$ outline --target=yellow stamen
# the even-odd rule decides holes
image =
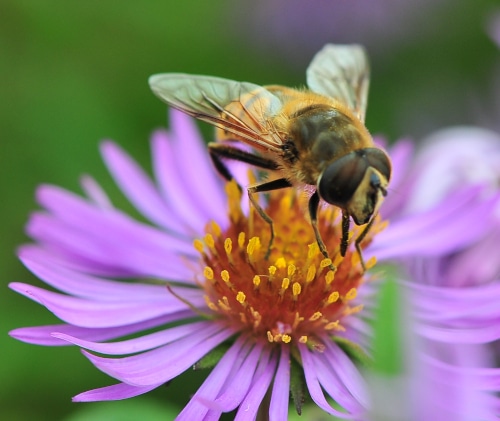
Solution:
[[[294,282],[292,286],[292,292],[295,299],[296,299],[299,294],[300,296],[301,290],[302,292],[302,287],[300,283],[296,282]]]
[[[306,279],[306,283],[309,283],[313,281],[316,275],[316,268],[314,265],[310,265],[307,271]]]
[[[299,326],[300,323],[304,321],[304,317],[301,317],[298,312],[296,312],[294,317],[294,321],[292,325],[292,328],[295,329]]]
[[[332,260],[330,258],[327,258],[323,259],[320,263],[320,268],[324,268],[330,266],[332,264]]]
[[[245,232],[240,232],[238,235],[238,245],[240,249],[243,249],[245,242]]]
[[[331,322],[325,325],[325,329],[328,330],[338,329],[339,325],[339,320],[335,320],[337,321]]]
[[[224,248],[228,257],[231,253],[232,249],[232,242],[231,238],[226,238],[224,242]]]
[[[280,269],[282,269],[286,267],[286,262],[284,258],[282,257],[280,257],[276,260],[275,265],[276,267]]]
[[[241,210],[240,202],[241,194],[236,181],[232,180],[231,182],[226,183],[225,187],[226,193],[228,197],[229,213],[230,219],[235,223],[241,220],[244,216]]]
[[[351,288],[346,294],[344,298],[346,300],[350,300],[348,301],[355,299],[357,295],[357,291],[356,288]]]
[[[259,275],[255,275],[253,279],[253,283],[256,289],[257,288],[258,288],[261,282],[261,279]]]
[[[304,344],[307,343],[308,337],[305,335],[304,335],[299,338],[299,342]]]
[[[219,237],[221,233],[221,229],[220,227],[216,222],[212,220],[210,224],[212,229],[212,230],[217,237]]]
[[[292,264],[289,264],[287,270],[288,277],[292,277],[295,274],[296,270],[296,266]]]
[[[335,277],[335,272],[331,270],[327,272],[325,276],[325,280],[327,285],[330,285],[333,281]]]
[[[218,301],[218,304],[221,309],[225,311],[229,311],[231,309],[229,303],[228,298],[225,296],[223,296],[221,300],[220,298]]]
[[[274,342],[274,338],[271,332],[269,330],[265,333],[267,334],[267,338],[270,343],[273,343]]]
[[[209,280],[213,280],[214,276],[214,273],[212,268],[208,266],[207,265],[204,269],[203,273],[206,279]]]
[[[311,321],[315,321],[321,318],[324,315],[320,312],[319,311],[315,312],[312,316],[310,316],[309,320]]]
[[[327,304],[331,304],[337,302],[340,296],[340,295],[338,291],[334,291],[328,296],[327,300]]]
[[[241,291],[239,291],[236,296],[236,299],[239,303],[243,305],[245,303],[246,299],[246,295]]]
[[[315,257],[320,251],[317,242],[315,242],[313,243],[308,245],[308,258],[309,260]]]
[[[201,240],[197,239],[196,238],[193,242],[193,245],[197,252],[198,251],[199,253],[203,253],[204,247],[204,246]]]
[[[286,334],[283,334],[281,340],[282,338],[282,342],[287,344],[291,342],[292,339],[290,335]]]
[[[261,245],[259,237],[252,237],[249,241],[247,247],[247,253],[250,258],[254,257],[254,253],[259,250]]]
[[[229,284],[230,279],[229,272],[226,270],[222,270],[221,273],[221,277],[223,281],[227,284]]]
[[[211,249],[213,249],[215,244],[214,239],[212,235],[208,233],[204,237],[205,244]]]
[[[374,256],[372,256],[365,264],[367,270],[372,268],[376,265],[377,261],[376,257]]]

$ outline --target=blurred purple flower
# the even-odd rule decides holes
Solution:
[[[270,419],[287,419],[291,371],[301,366],[305,385],[313,401],[327,413],[345,418],[362,419],[371,403],[363,376],[345,351],[355,344],[369,354],[370,332],[369,324],[377,282],[362,272],[359,258],[351,247],[343,260],[338,255],[341,228],[337,210],[331,206],[320,209],[320,227],[338,271],[329,271],[329,262],[319,254],[312,230],[303,210],[303,196],[289,189],[271,194],[266,210],[276,223],[277,238],[269,260],[264,259],[269,233],[268,226],[254,214],[247,215],[240,206],[238,189],[231,183],[224,188],[210,164],[192,120],[177,112],[171,111],[172,130],[155,132],[151,143],[155,183],[117,146],[109,141],[102,144],[103,158],[117,184],[148,223],[132,218],[114,207],[93,178],[83,179],[86,199],[54,186],[40,186],[36,197],[45,210],[33,213],[26,230],[36,243],[19,248],[19,257],[29,270],[60,293],[21,283],[11,283],[11,288],[46,307],[65,323],[58,325],[23,328],[12,331],[11,336],[29,343],[52,346],[72,344],[85,349],[84,355],[100,370],[118,380],[119,384],[85,392],[75,397],[75,401],[117,400],[143,394],[177,377],[224,342],[229,347],[177,419],[216,419],[224,412],[236,410],[236,419],[254,419],[267,392]],[[375,255],[379,261],[433,259],[437,256],[450,256],[484,237],[489,230],[495,199],[476,186],[458,190],[422,212],[398,213],[399,188],[405,185],[406,168],[412,153],[409,143],[402,142],[393,148],[394,190],[384,212],[397,216],[386,229],[378,218],[364,246],[364,256],[372,267]],[[406,282],[415,298],[419,334],[434,348],[457,344],[481,344],[499,337],[496,321],[500,312],[497,289],[456,290],[434,285],[441,273],[429,271],[430,283]],[[463,374],[461,361],[450,360],[453,369]],[[452,399],[442,404],[461,409],[460,402]],[[485,367],[481,354],[475,353],[477,366]],[[334,399],[343,410],[331,405],[326,397]],[[470,387],[465,382],[460,392],[467,394]],[[110,342],[126,335],[134,338]],[[93,352],[113,357],[97,356]]]
[[[500,371],[496,362],[494,343],[500,336],[498,301],[500,294],[500,256],[498,252],[498,241],[500,237],[500,207],[498,201],[500,174],[500,135],[487,130],[473,127],[457,127],[438,131],[423,141],[414,158],[411,143],[400,142],[392,154],[402,158],[400,165],[408,171],[392,185],[392,191],[382,211],[394,224],[409,220],[416,215],[421,215],[447,202],[451,205],[465,190],[478,195],[491,206],[478,216],[478,220],[470,225],[465,223],[459,231],[450,232],[450,236],[468,236],[470,240],[453,250],[403,257],[398,261],[405,272],[400,281],[405,288],[412,316],[411,351],[407,354],[409,369],[405,382],[407,395],[398,401],[411,402],[412,419],[448,419],[461,420],[498,419],[500,402],[498,398]],[[486,223],[487,230],[476,230],[478,223]],[[400,388],[398,393],[405,394]]]
[[[420,36],[422,25],[429,26],[429,16],[436,13],[449,0],[422,0],[418,2],[408,2],[393,0],[358,0],[354,1],[338,0],[258,0],[244,4],[235,2],[232,18],[228,22],[237,22],[238,26],[234,31],[246,33],[249,40],[262,50],[267,49],[275,55],[277,53],[289,58],[290,63],[302,68],[315,52],[319,50],[326,42],[345,43],[360,43],[368,47],[371,52],[382,54],[393,51],[395,46],[409,43]]]

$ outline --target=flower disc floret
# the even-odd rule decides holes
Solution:
[[[266,212],[274,222],[275,240],[268,254],[270,227],[252,207],[249,216],[245,215],[240,206],[240,191],[235,183],[228,183],[226,187],[229,200],[229,227],[224,231],[214,222],[207,224],[205,236],[194,241],[195,249],[201,254],[204,265],[203,278],[198,281],[205,291],[205,297],[208,307],[239,330],[250,331],[254,336],[271,342],[290,343],[303,343],[321,336],[343,330],[342,317],[360,311],[362,306],[351,305],[364,278],[364,273],[358,253],[351,247],[344,258],[340,254],[341,230],[341,211],[333,206],[321,207],[319,229],[331,257],[326,259],[319,250],[310,221],[305,215],[306,194],[299,196],[291,189],[276,191],[269,195]],[[369,244],[374,233],[383,228],[378,219],[362,244],[362,249]],[[369,268],[375,264],[373,260],[368,262]],[[359,228],[352,234],[359,235]]]

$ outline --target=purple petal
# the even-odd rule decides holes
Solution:
[[[301,355],[305,378],[309,393],[314,402],[323,410],[330,414],[341,418],[350,419],[355,419],[357,415],[355,414],[349,414],[339,411],[331,406],[327,401],[324,396],[318,376],[317,368],[315,367],[313,351],[308,351],[306,344],[298,344],[299,351]]]
[[[106,235],[131,235],[138,229],[137,239],[146,235],[151,236],[159,247],[167,245],[172,249],[181,252],[192,251],[191,237],[183,237],[173,236],[164,231],[138,221],[118,210],[110,209],[102,209],[74,194],[58,187],[49,185],[42,185],[37,190],[37,198],[38,202],[61,220],[76,230],[81,229],[96,236],[102,237],[104,227]]]
[[[180,259],[175,248],[175,241],[159,232],[138,224],[124,229],[115,225],[116,220],[94,225],[95,228],[100,228],[100,233],[95,235],[89,231],[79,230],[69,227],[59,219],[46,215],[34,213],[27,226],[29,235],[55,250],[62,250],[61,255],[70,256],[77,256],[76,265],[88,260],[91,269],[94,263],[97,271],[102,267],[107,267],[110,272],[114,267],[117,273],[125,271],[132,276],[137,275],[173,279],[188,278],[190,272]],[[186,242],[183,247],[193,259],[198,259],[192,246],[188,248]],[[134,244],[133,248],[129,244]]]
[[[130,156],[125,153],[118,145],[108,141],[101,144],[101,152],[104,160],[109,170],[115,181],[123,192],[131,202],[144,216],[152,221],[156,224],[174,232],[187,233],[184,227],[179,224],[174,215],[164,201],[149,178]]]
[[[105,328],[140,322],[149,319],[187,309],[185,304],[178,300],[173,300],[165,294],[155,300],[135,301],[122,301],[100,302],[71,297],[44,290],[30,285],[19,283],[10,283],[10,288],[43,305],[63,321],[80,327]],[[202,297],[187,299],[196,307],[202,308],[205,304]]]
[[[102,188],[97,182],[94,178],[88,175],[83,175],[80,180],[80,183],[87,197],[98,207],[102,209],[107,209],[109,210],[114,208],[109,198],[105,192]]]
[[[185,183],[191,191],[196,191],[199,195],[201,203],[204,203],[211,216],[215,218],[220,215],[221,209],[225,209],[227,199],[222,186],[221,178],[217,173],[208,157],[209,156],[204,142],[200,139],[199,132],[193,118],[177,110],[172,110],[170,117],[172,126],[171,129],[176,139],[186,139],[190,140],[188,148],[179,141],[173,143],[173,151],[175,155],[180,158],[178,162],[185,163],[190,162],[196,164],[196,171],[184,171]]]
[[[271,355],[270,349],[266,347],[262,356],[255,374],[253,382],[251,387],[245,398],[240,405],[236,414],[235,421],[255,420],[260,406],[264,397],[268,390],[274,375],[276,369],[277,359],[275,355]],[[288,411],[288,405],[286,408],[286,414]],[[288,388],[285,392],[289,393]],[[271,417],[270,419],[276,419]],[[286,419],[286,417],[281,419]]]
[[[53,334],[61,334],[68,335],[85,340],[98,341],[102,341],[109,340],[140,332],[159,326],[193,317],[193,311],[187,310],[133,324],[108,328],[84,328],[76,326],[63,324],[20,328],[10,331],[9,335],[17,339],[27,343],[49,346],[67,346],[71,344],[53,336]]]
[[[421,212],[435,206],[452,192],[465,186],[478,185],[486,185],[491,187],[491,191],[497,191],[500,165],[500,136],[496,132],[474,127],[454,127],[435,132],[423,142],[423,146],[419,152],[413,166],[412,174],[408,175],[413,181],[405,208],[407,212]]]
[[[71,400],[74,402],[85,402],[108,401],[122,400],[137,396],[148,392],[162,385],[162,383],[156,385],[141,387],[128,385],[128,384],[121,383],[114,385],[92,390],[77,395]]]
[[[200,420],[204,418],[210,409],[219,410],[218,406],[214,402],[217,395],[229,377],[233,366],[235,362],[242,352],[249,349],[245,337],[240,336],[224,355],[189,402],[178,416],[177,421],[186,420],[186,421],[195,420]]]
[[[326,346],[323,359],[318,359],[318,362],[321,361],[326,363],[326,370],[334,371],[335,374],[339,379],[342,384],[349,392],[359,405],[356,405],[358,410],[361,410],[360,405],[366,409],[369,405],[369,398],[366,391],[367,387],[365,382],[361,374],[350,358],[341,350],[339,346],[327,338],[325,338],[324,342]],[[326,371],[318,370],[321,373],[326,373]],[[335,399],[336,399],[335,395],[330,395]],[[326,384],[325,382],[321,382],[322,384]]]
[[[231,330],[223,328],[214,322],[210,327],[192,337],[183,338],[178,341],[138,355],[114,359],[99,357],[83,351],[84,355],[101,371],[123,382],[139,386],[146,386],[165,382],[177,376],[198,361],[215,347],[235,333]]]
[[[431,256],[437,254],[451,253],[465,246],[469,245],[485,234],[491,225],[491,218],[497,198],[486,199],[479,203],[476,202],[480,191],[474,187],[466,191],[459,192],[448,199],[438,207],[429,211],[405,217],[391,223],[388,228],[375,237],[373,242],[367,250],[367,257],[375,255],[379,260],[392,259],[404,256]],[[475,227],[470,230],[466,227]]]
[[[179,157],[175,148],[175,142],[167,141],[165,132],[156,132],[153,136],[153,160],[155,172],[163,195],[172,208],[179,220],[190,229],[193,234],[203,232],[206,222],[213,219],[220,224],[227,224],[227,218],[225,214],[226,204],[222,197],[223,188],[220,182],[216,185],[215,190],[210,190],[210,179],[214,178],[214,170],[210,169],[208,178],[203,178],[203,169],[206,165],[207,159],[201,162],[195,162],[194,159],[184,163]],[[198,177],[195,185],[190,184],[191,180],[188,175],[192,173]],[[196,168],[196,171],[186,171],[186,165]],[[183,144],[182,150],[186,149],[187,145]]]
[[[215,402],[220,408],[221,412],[228,412],[233,410],[238,407],[250,389],[255,372],[263,351],[263,346],[258,342],[249,352],[247,355],[240,355],[240,357],[233,366],[231,375],[229,376],[229,380],[224,386],[220,393],[215,400]]]
[[[274,380],[270,403],[269,414],[270,419],[283,420],[287,419],[288,415],[290,388],[290,348],[284,344],[280,350],[280,357],[278,366]]]
[[[384,218],[389,218],[394,214],[399,212],[408,199],[408,194],[406,194],[408,187],[403,184],[407,175],[408,171],[414,152],[414,143],[408,140],[400,140],[388,151],[393,165],[390,183],[388,191],[388,195],[384,201],[380,211]]]
[[[157,332],[151,334],[128,340],[110,343],[99,343],[82,340],[69,335],[58,333],[53,334],[54,337],[61,339],[88,350],[109,355],[120,355],[136,353],[159,347],[179,340],[187,336],[196,334],[197,332],[210,326],[213,322],[204,321],[202,322],[197,322],[170,328]]]
[[[60,265],[54,264],[50,254],[40,249],[31,248],[22,250],[19,254],[19,258],[28,269],[37,277],[58,290],[81,298],[95,299],[99,301],[120,301],[124,299],[128,300],[133,297],[136,300],[145,300],[154,299],[163,294],[168,295],[165,285],[152,285],[137,283],[128,283],[108,280],[85,274]]]

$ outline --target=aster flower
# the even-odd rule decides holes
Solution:
[[[303,384],[314,403],[330,415],[361,420],[370,404],[365,381],[350,355],[370,354],[370,329],[366,321],[371,317],[377,276],[363,272],[358,254],[350,247],[344,259],[338,255],[341,232],[339,211],[330,205],[320,208],[319,227],[337,271],[331,271],[331,261],[320,254],[309,222],[305,216],[306,197],[291,188],[271,193],[265,206],[275,223],[276,237],[269,259],[265,259],[270,229],[246,203],[242,207],[236,183],[222,184],[212,168],[193,124],[185,115],[171,111],[172,131],[157,131],[151,140],[155,183],[115,143],[105,142],[102,146],[103,159],[119,187],[148,222],[141,222],[116,209],[96,182],[88,177],[83,180],[86,199],[54,186],[41,186],[36,197],[44,210],[33,213],[26,230],[36,243],[19,248],[19,257],[29,270],[60,293],[20,283],[11,283],[11,288],[46,307],[64,322],[58,325],[21,328],[10,332],[13,337],[26,342],[51,346],[72,344],[84,349],[83,353],[95,367],[120,381],[115,385],[77,394],[74,401],[118,400],[140,395],[170,381],[224,344],[224,353],[177,419],[217,419],[222,413],[236,410],[236,419],[255,419],[264,399],[271,419],[287,419],[290,389],[300,412]],[[453,253],[486,232],[493,201],[483,197],[478,189],[465,189],[425,212],[416,213],[387,226],[380,217],[362,244],[368,268],[380,260]],[[401,164],[407,155],[404,145],[393,153],[395,181],[405,178]],[[450,311],[425,307],[430,301],[422,300],[423,317],[437,316],[446,321]],[[474,223],[476,230],[463,230]]]
[[[400,402],[409,402],[414,419],[447,418],[458,420],[499,419],[499,403],[498,397],[500,374],[494,354],[494,344],[500,337],[498,325],[500,289],[500,262],[496,245],[500,232],[500,219],[498,199],[498,188],[500,153],[500,139],[496,133],[475,127],[457,127],[438,131],[423,141],[414,159],[413,146],[408,142],[399,143],[393,154],[401,158],[402,167],[409,169],[393,186],[397,193],[390,196],[383,211],[395,224],[449,203],[465,191],[478,192],[482,201],[491,203],[480,217],[487,222],[487,230],[475,231],[476,224],[462,226],[469,239],[453,250],[436,251],[427,255],[403,256],[396,259],[403,270],[400,283],[404,288],[411,311],[411,323],[406,328],[411,330],[409,352],[405,353],[409,369],[403,382],[408,390],[399,389]]]

